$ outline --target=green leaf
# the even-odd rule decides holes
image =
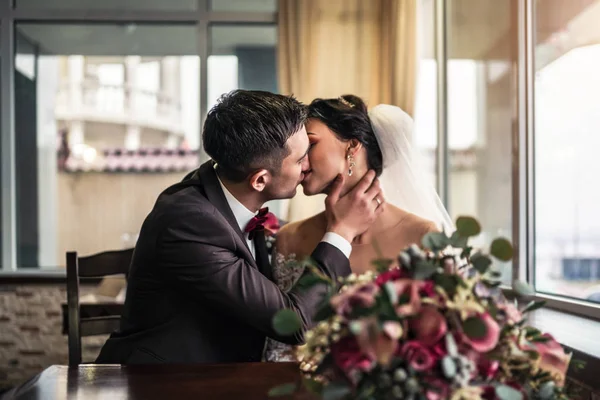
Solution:
[[[458,231],[455,231],[451,236],[449,240],[451,245],[454,247],[463,249],[463,251],[467,249],[468,247],[468,237],[462,237]]]
[[[544,307],[546,303],[545,301],[532,301],[520,312],[524,314],[524,313],[531,312]]]
[[[502,238],[496,238],[491,244],[490,250],[490,254],[502,261],[508,262],[508,261],[512,260],[513,256],[513,249],[512,245],[508,239]]]
[[[442,365],[442,369],[445,377],[449,379],[453,379],[457,372],[457,368],[456,364],[451,356],[448,355],[443,358],[441,363]]]
[[[515,292],[520,296],[525,296],[523,297],[532,296],[536,293],[535,292],[532,287],[528,284],[524,282],[519,280],[514,280],[513,283],[512,287]]]
[[[471,217],[462,216],[457,218],[456,223],[456,228],[459,235],[466,238],[478,235],[481,231],[481,226],[476,219]]]
[[[293,394],[296,390],[297,388],[297,384],[293,383],[284,383],[286,384],[282,384],[270,389],[267,396],[272,397],[287,396]]]
[[[279,335],[286,336],[290,336],[299,331],[301,327],[301,323],[300,319],[297,314],[293,311],[289,309],[284,309],[277,312],[273,318],[272,324],[274,329]]]
[[[418,280],[422,280],[430,278],[437,270],[437,266],[428,262],[424,261],[417,262],[417,264],[413,272],[413,279]]]
[[[474,268],[481,274],[485,274],[488,270],[492,263],[491,259],[488,257],[480,253],[475,253],[471,258],[471,262]]]
[[[389,270],[390,265],[394,262],[390,259],[381,258],[373,261],[372,264],[375,267],[376,271],[380,273]]]
[[[322,393],[323,389],[323,384],[313,379],[308,378],[304,378],[303,380],[303,384],[307,389],[309,391],[312,393],[319,395]]]
[[[499,385],[495,387],[496,395],[500,400],[523,400],[523,394],[519,391],[509,386],[505,385]]]
[[[473,248],[469,246],[465,246],[467,247],[464,247],[462,252],[461,253],[460,258],[463,259],[467,258],[470,256],[473,249]]]
[[[349,386],[342,382],[333,382],[323,387],[322,398],[324,400],[340,400],[352,392]]]
[[[436,285],[441,287],[449,296],[454,296],[458,282],[455,275],[436,274],[433,279]]]
[[[391,304],[397,304],[399,299],[397,290],[393,282],[386,282],[383,287],[384,288],[384,292],[387,296],[388,299]]]
[[[328,319],[335,314],[335,313],[329,302],[329,298],[327,298],[326,302],[323,303],[319,308],[316,313],[313,319],[317,322],[323,321]]]
[[[487,328],[484,322],[480,318],[476,317],[470,317],[464,321],[462,326],[464,331],[469,338],[474,339],[480,339],[485,337],[487,333]]]
[[[445,248],[449,245],[449,240],[447,236],[442,232],[429,232],[423,236],[422,240],[422,244],[424,248],[429,249],[433,251],[443,250]]]

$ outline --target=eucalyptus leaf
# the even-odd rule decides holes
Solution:
[[[532,301],[521,311],[524,315],[524,313],[531,312],[544,307],[546,303],[545,301]]]
[[[477,317],[470,317],[463,322],[462,326],[465,333],[469,338],[474,339],[480,339],[485,337],[487,333],[487,328],[483,320]]]
[[[484,255],[480,253],[477,253],[471,256],[471,262],[474,268],[481,274],[485,274],[488,270],[492,263],[491,259],[485,255]]]
[[[513,283],[512,287],[513,289],[518,295],[527,297],[528,296],[532,296],[536,293],[535,292],[532,287],[528,284],[524,282],[519,280],[514,280]]]
[[[318,309],[316,313],[315,312],[314,320],[318,322],[323,321],[329,318],[334,315],[334,311],[329,302],[328,298]]]
[[[462,237],[458,231],[455,231],[451,236],[449,240],[450,243],[453,247],[465,249],[468,247],[468,237]]]
[[[294,383],[285,383],[272,388],[269,390],[268,395],[269,397],[273,397],[286,396],[293,394],[296,390],[298,386]]]
[[[346,384],[342,382],[333,382],[323,387],[322,398],[324,400],[341,400],[346,396],[351,393],[351,388]]]
[[[443,372],[445,377],[449,379],[450,379],[454,378],[457,372],[457,366],[455,362],[452,357],[448,355],[443,358],[441,363]]]
[[[280,335],[285,336],[290,336],[299,331],[301,327],[301,323],[300,319],[297,314],[293,311],[289,309],[283,309],[276,313],[272,321],[273,327],[276,332]]]
[[[498,385],[495,389],[497,397],[501,400],[524,400],[523,394],[519,391],[509,386],[505,385]]]
[[[457,218],[456,223],[456,229],[460,236],[465,237],[470,237],[478,235],[481,231],[481,226],[477,220],[472,217],[462,216]]]
[[[433,251],[443,250],[445,248],[449,245],[449,240],[447,236],[442,232],[429,232],[423,236],[422,240],[422,244],[424,248],[429,249]]]
[[[451,333],[447,333],[445,337],[446,347],[447,351],[450,356],[454,357],[458,356],[458,347],[456,342],[452,334]]]
[[[417,280],[421,280],[428,279],[437,271],[437,266],[431,263],[425,261],[421,261],[417,263],[417,264],[413,272],[413,279]]]
[[[490,254],[502,261],[508,262],[508,261],[512,260],[513,256],[513,249],[512,245],[508,239],[502,238],[498,238],[493,240],[490,247]]]
[[[538,394],[541,400],[550,400],[554,398],[555,396],[555,391],[556,387],[553,381],[546,381],[548,382],[543,383],[539,389]]]
[[[397,304],[399,299],[397,290],[393,282],[387,281],[384,285],[384,289],[389,299],[390,303],[394,305]]]
[[[323,389],[323,383],[317,381],[313,379],[308,378],[304,378],[303,380],[303,384],[307,389],[309,391],[312,393],[319,395],[322,393]]]

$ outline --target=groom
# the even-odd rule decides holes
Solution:
[[[304,126],[306,115],[305,107],[293,98],[265,92],[237,90],[227,95],[208,113],[203,132],[204,149],[212,158],[183,181],[165,190],[142,225],[129,273],[127,294],[119,332],[110,335],[96,362],[126,364],[260,362],[266,336],[291,344],[302,343],[304,331],[312,326],[312,317],[320,300],[321,287],[284,293],[269,279],[271,273],[266,250],[264,232],[256,215],[266,201],[292,197],[310,166],[308,161],[309,141]],[[372,171],[349,195],[339,196],[343,180],[338,177],[326,202],[328,229],[312,256],[322,271],[333,279],[350,274],[349,257],[352,239],[366,230],[382,210],[379,184]],[[271,320],[276,312],[286,308],[295,311],[303,322],[302,331],[291,337],[282,337],[274,331]]]

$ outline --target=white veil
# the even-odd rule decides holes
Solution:
[[[435,223],[447,233],[454,232],[454,226],[450,217],[435,190],[426,177],[418,159],[418,154],[413,149],[410,142],[413,131],[413,119],[399,107],[384,104],[380,104],[371,109],[368,114],[383,157],[383,172],[380,178],[386,202]]]

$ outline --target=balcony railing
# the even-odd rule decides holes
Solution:
[[[58,92],[55,112],[57,119],[91,121],[143,126],[172,133],[182,133],[181,108],[180,102],[173,98],[162,93],[141,89],[126,85],[110,85],[102,84],[92,81],[84,81],[82,82],[68,82],[61,85]]]

